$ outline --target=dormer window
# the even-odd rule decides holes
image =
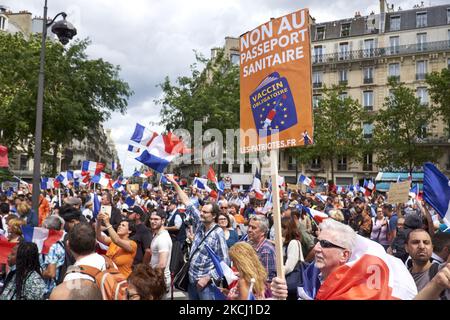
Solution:
[[[350,36],[350,28],[351,24],[349,23],[345,23],[341,25],[341,37],[346,37]]]
[[[324,40],[325,38],[325,27],[317,27],[316,30],[316,40]]]

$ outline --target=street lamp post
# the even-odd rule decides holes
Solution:
[[[45,56],[46,46],[47,30],[55,21],[58,16],[63,16],[63,20],[59,21],[52,27],[52,31],[57,35],[61,43],[65,45],[77,34],[76,30],[73,25],[66,21],[66,13],[62,12],[56,15],[50,23],[47,23],[47,0],[45,0],[44,9],[42,40],[40,56],[40,65],[38,85],[38,93],[36,109],[35,142],[33,177],[32,200],[33,210],[38,214],[40,189],[40,173],[41,159],[42,137],[43,108],[44,100],[44,84],[45,76],[44,78]]]

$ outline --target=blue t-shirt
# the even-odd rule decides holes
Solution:
[[[395,231],[397,228],[398,217],[396,213],[394,214],[393,214],[389,220],[389,232]]]

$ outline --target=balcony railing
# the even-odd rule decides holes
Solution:
[[[393,56],[396,55],[400,55],[420,53],[450,50],[450,41],[437,41],[435,42],[428,42],[418,45],[417,43],[411,44],[392,47],[377,48],[370,51],[370,54],[366,54],[368,53],[367,49],[348,51],[344,51],[321,55],[319,59],[313,60],[313,64],[330,63],[342,61],[362,60]]]
[[[338,171],[347,171],[347,164],[338,164],[337,167]]]
[[[324,58],[322,54],[318,55],[313,55],[313,63],[320,63],[324,62]]]
[[[373,83],[373,78],[364,78],[363,84],[364,83],[365,84],[369,84]]]
[[[425,80],[426,77],[426,73],[416,73],[416,80]]]
[[[365,163],[367,164],[363,164],[363,171],[373,171],[373,164],[369,164]]]
[[[364,106],[364,110],[367,111],[373,111],[373,106]]]

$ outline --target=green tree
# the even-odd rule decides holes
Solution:
[[[427,75],[426,81],[429,86],[429,91],[432,101],[436,104],[438,115],[442,116],[443,122],[447,124],[447,128],[446,128],[448,136],[450,137],[450,69],[444,69],[440,72],[433,72]]]
[[[101,59],[89,60],[86,51],[90,40],[75,41],[67,50],[58,42],[46,41],[46,51],[45,80],[42,152],[52,151],[52,174],[56,174],[56,156],[61,146],[69,143],[74,139],[82,140],[88,136],[90,129],[96,129],[104,121],[110,118],[112,112],[117,112],[125,113],[127,106],[127,100],[133,93],[130,89],[128,84],[119,78],[120,68]],[[39,58],[40,50],[40,36],[33,36],[26,40],[19,34],[13,35],[0,33],[0,59],[2,63],[0,67],[0,105],[0,127],[4,129],[4,138],[8,147],[13,151],[19,146],[28,151],[32,156],[34,140],[33,136],[35,131],[35,109],[38,87]]]
[[[362,128],[361,124],[364,114],[364,112],[359,102],[343,94],[345,88],[341,86],[334,86],[330,88],[324,88],[323,97],[320,101],[318,107],[314,111],[314,135],[313,140],[314,144],[311,152],[311,156],[318,156],[322,159],[329,162],[332,175],[332,180],[334,183],[334,166],[339,157],[344,156],[348,158],[358,159],[361,155],[362,135]]]
[[[429,135],[425,127],[432,124],[435,118],[436,113],[433,107],[423,106],[418,98],[416,98],[413,90],[391,78],[389,80],[390,96],[386,97],[383,109],[379,110],[375,118],[374,139],[374,143],[377,154],[377,165],[381,167],[392,169],[407,169],[411,174],[416,166],[420,166],[426,161],[435,161],[438,155],[437,151],[424,145],[424,139]]]
[[[159,85],[163,91],[163,97],[155,102],[162,106],[161,113],[161,123],[168,131],[180,128],[188,130],[193,137],[194,121],[203,121],[203,130],[215,128],[220,130],[225,137],[226,129],[239,129],[239,110],[240,106],[239,85],[239,67],[232,64],[229,58],[225,55],[222,49],[214,59],[209,60],[196,53],[196,62],[191,67],[191,75],[177,78],[176,82],[172,83],[168,77]],[[199,64],[206,65],[201,71],[198,68]]]

